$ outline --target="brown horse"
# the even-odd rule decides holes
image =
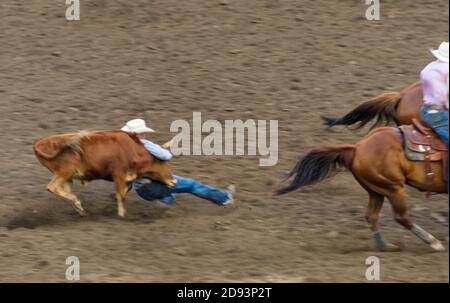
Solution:
[[[434,172],[432,183],[427,182],[427,177],[425,171],[424,162],[410,161],[406,159],[403,149],[403,136],[398,128],[388,127],[381,127],[373,130],[355,145],[345,144],[327,145],[311,151],[304,155],[275,191],[275,195],[285,194],[301,187],[319,182],[327,178],[340,167],[350,170],[358,182],[369,193],[369,199],[366,219],[371,227],[377,248],[382,250],[389,247],[378,227],[379,214],[386,196],[391,203],[395,220],[433,248],[437,250],[445,250],[441,242],[413,222],[406,200],[405,185],[409,185],[423,191],[430,191],[438,193],[448,193],[447,185],[443,177],[443,168],[440,162],[430,162]]]
[[[404,89],[400,92],[396,92],[384,93],[376,97],[361,104],[341,118],[322,117],[324,124],[330,127],[337,125],[350,125],[357,124],[356,128],[361,128],[373,119],[377,119],[372,128],[394,122],[398,125],[412,124],[412,118],[420,119],[420,109],[423,103],[422,83],[419,81]]]

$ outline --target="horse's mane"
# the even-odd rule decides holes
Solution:
[[[406,91],[411,89],[422,85],[422,82],[420,81],[418,81],[414,83],[407,87],[402,90],[402,92]]]

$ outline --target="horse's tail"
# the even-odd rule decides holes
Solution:
[[[376,121],[371,128],[373,128],[382,125],[386,125],[391,122],[397,123],[396,110],[401,99],[402,95],[398,92],[392,92],[388,93],[384,93],[361,104],[341,118],[334,118],[322,116],[325,125],[332,127],[336,125],[352,125],[358,122],[357,129],[364,127],[367,123],[376,118]]]
[[[312,150],[305,155],[301,157],[295,166],[291,171],[284,179],[281,183],[285,182],[295,175],[292,181],[287,185],[282,185],[274,190],[274,195],[281,195],[295,190],[303,186],[315,184],[329,177],[340,167],[350,169],[353,161],[355,149],[355,145],[347,144],[337,144],[333,145],[329,145],[316,149]]]

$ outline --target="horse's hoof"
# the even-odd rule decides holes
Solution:
[[[386,244],[382,246],[378,246],[377,248],[379,251],[386,252],[391,252],[400,251],[401,249],[400,247],[391,243],[386,243]]]
[[[434,239],[430,245],[434,250],[439,251],[445,251],[445,248],[439,240],[435,239]]]

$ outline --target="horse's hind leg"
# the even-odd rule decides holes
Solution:
[[[81,200],[77,197],[73,191],[72,184],[73,186],[72,180],[64,177],[55,175],[47,186],[47,189],[51,192],[62,197],[71,201],[75,209],[81,216],[85,216],[87,214],[82,205]]]
[[[367,221],[370,225],[375,243],[376,248],[380,250],[384,250],[387,248],[388,244],[385,239],[383,233],[379,229],[378,221],[379,219],[379,214],[382,208],[384,201],[384,196],[381,195],[372,191],[368,191],[369,195],[369,201],[367,209],[367,213],[366,217]]]
[[[434,249],[438,251],[443,251],[445,249],[441,242],[432,235],[413,222],[411,217],[409,208],[406,202],[406,198],[404,189],[402,188],[389,195],[389,199],[391,202],[394,212],[394,217],[396,221],[410,231],[420,239],[431,246]]]

